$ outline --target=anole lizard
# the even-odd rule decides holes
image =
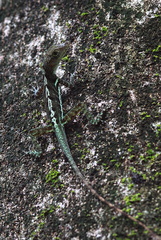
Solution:
[[[44,82],[45,92],[49,111],[50,117],[54,127],[54,131],[56,135],[58,141],[64,154],[65,154],[76,174],[93,194],[102,201],[105,202],[106,200],[99,195],[92,187],[89,183],[84,177],[78,168],[74,160],[70,150],[65,131],[64,126],[65,119],[69,117],[65,116],[64,118],[63,114],[61,96],[59,84],[59,80],[55,73],[60,61],[64,55],[69,46],[69,44],[65,44],[63,45],[55,46],[51,46],[48,51],[45,58],[43,66],[44,72],[45,70]],[[77,107],[78,109],[84,106],[80,104],[74,109],[77,113]]]
[[[51,120],[53,126],[46,126],[45,129],[49,132],[54,131],[63,152],[74,170],[76,174],[82,181],[85,185],[98,199],[116,210],[117,209],[114,205],[107,201],[94,190],[89,182],[88,182],[80,171],[75,162],[71,153],[64,128],[64,124],[83,108],[84,108],[84,104],[80,103],[67,114],[63,116],[62,102],[61,97],[60,87],[59,85],[60,81],[56,75],[56,71],[59,64],[66,52],[69,47],[69,43],[65,44],[57,45],[58,46],[53,45],[49,48],[46,54],[43,65],[44,73],[44,80],[45,96],[47,100],[47,104]],[[41,128],[31,129],[30,133],[34,136],[43,134],[43,131],[41,131]]]

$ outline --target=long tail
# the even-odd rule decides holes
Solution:
[[[73,158],[70,150],[65,132],[64,127],[61,123],[58,128],[57,126],[55,129],[55,132],[58,139],[59,144],[60,144],[63,151],[70,163],[76,174],[77,175],[78,175],[87,188],[92,192],[94,196],[98,198],[101,202],[107,205],[114,210],[119,213],[123,215],[131,220],[135,222],[139,225],[143,227],[148,233],[150,237],[154,240],[161,240],[161,237],[157,235],[145,225],[145,224],[131,216],[117,207],[113,204],[108,201],[95,191],[91,185],[85,178],[80,171],[75,162]]]

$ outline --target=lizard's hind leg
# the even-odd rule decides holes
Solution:
[[[35,128],[30,130],[29,133],[31,135],[35,137],[39,137],[39,136],[53,132],[54,132],[53,126],[51,125],[47,125],[47,126]]]

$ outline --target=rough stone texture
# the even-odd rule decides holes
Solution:
[[[161,190],[161,119],[161,44],[160,40],[161,32],[161,22],[160,1],[126,1],[122,0],[98,1],[30,1],[0,1],[1,13],[0,19],[2,51],[0,57],[2,74],[0,104],[3,105],[1,125],[2,144],[0,157],[1,161],[1,218],[0,239],[15,240],[38,239],[42,240],[65,239],[79,240],[94,239],[107,240],[135,239],[144,240],[151,239],[144,229],[123,216],[119,215],[93,197],[76,176],[62,153],[53,134],[33,139],[29,136],[30,129],[46,124],[48,118],[45,114],[46,108],[43,97],[38,95],[32,89],[43,86],[43,75],[41,69],[41,64],[45,52],[52,43],[59,43],[67,40],[72,43],[62,68],[66,69],[63,79],[76,82],[71,89],[63,89],[64,108],[66,112],[79,101],[86,101],[90,109],[94,114],[103,113],[101,121],[95,126],[89,125],[84,115],[79,115],[76,120],[66,126],[66,130],[73,155],[80,169],[96,190],[108,200],[131,215],[135,216],[158,235],[161,235],[160,229],[161,223],[161,202],[160,198]]]

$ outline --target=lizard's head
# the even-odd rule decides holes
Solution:
[[[60,61],[65,54],[67,50],[68,49],[70,44],[69,43],[65,43],[65,44],[56,45],[52,45],[48,50],[46,54],[46,56],[44,60],[43,67],[46,73],[51,74],[55,73],[56,70],[58,66]]]

